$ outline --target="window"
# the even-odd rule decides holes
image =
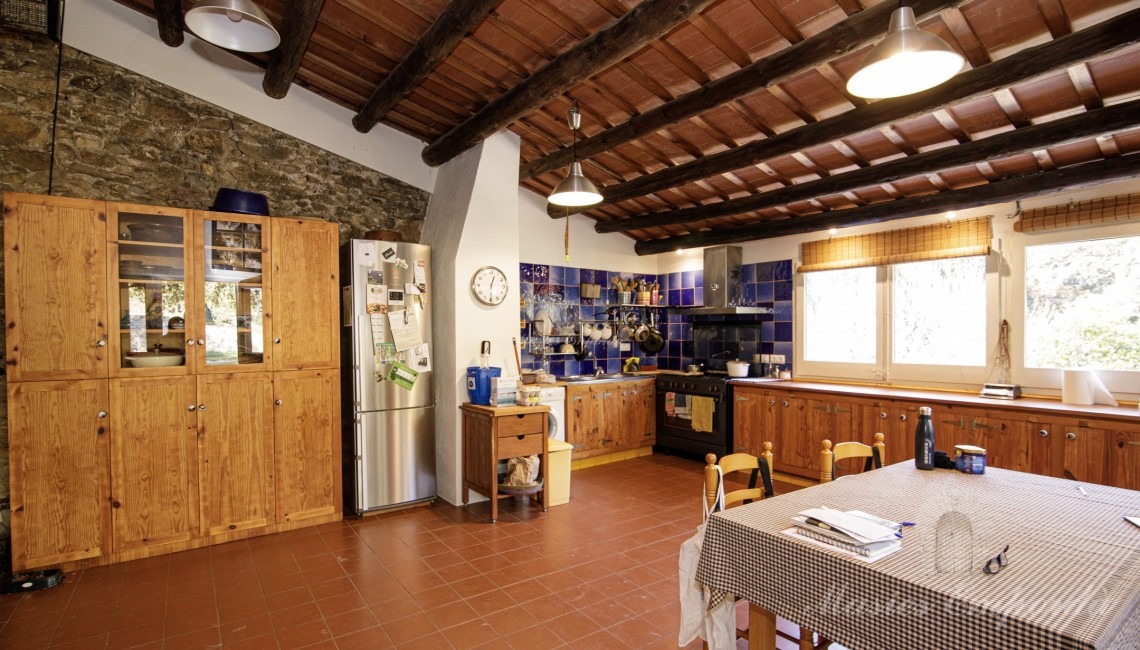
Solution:
[[[1093,240],[1026,245],[1024,256],[1024,364],[1027,369],[1084,368],[1115,371],[1140,371],[1140,235]]]
[[[815,361],[871,364],[876,362],[877,319],[876,314],[876,270],[872,268],[844,269],[804,274],[804,336],[803,355],[806,360]]]
[[[986,290],[985,257],[976,256],[897,265],[893,267],[892,300],[893,333],[892,360],[894,364],[914,364],[984,366],[986,362]]]
[[[990,316],[996,314],[997,292],[996,263],[988,256],[976,256],[903,263],[886,266],[802,273],[802,342],[796,371],[803,375],[838,379],[905,380],[929,385],[971,383],[976,385],[987,380],[987,356],[997,332]]]

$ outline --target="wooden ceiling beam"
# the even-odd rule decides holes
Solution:
[[[1005,88],[994,93],[993,96],[999,107],[1005,114],[1015,128],[1022,128],[1032,123],[1028,115],[1018,101],[1010,88]]]
[[[818,232],[829,229],[873,224],[938,213],[947,210],[960,210],[1091,187],[1140,175],[1140,154],[1081,164],[1052,171],[1031,173],[992,183],[963,189],[873,204],[862,207],[827,212],[736,228],[707,230],[677,237],[637,242],[634,248],[638,256],[671,252],[676,250],[760,240],[791,235]]]
[[[262,85],[265,93],[276,100],[286,96],[300,68],[324,4],[324,0],[286,0],[280,31],[281,40],[279,46],[271,52]]]
[[[892,183],[901,179],[966,165],[979,164],[994,158],[1105,134],[1140,127],[1140,99],[995,135],[956,146],[934,150],[813,181],[748,197],[686,209],[671,213],[649,214],[630,218],[623,221],[597,224],[595,228],[600,233],[642,229],[649,227],[696,222],[718,217],[760,210],[808,199],[881,184]]]
[[[1045,22],[1052,36],[1055,38],[1071,33],[1072,29],[1071,23],[1061,1],[1062,0],[1037,0],[1037,7]]]
[[[160,39],[170,47],[179,47],[184,41],[184,26],[181,0],[154,0],[154,8]]]
[[[880,3],[813,36],[758,60],[753,64],[717,79],[672,101],[635,116],[625,123],[579,142],[577,148],[579,158],[585,158],[680,121],[767,87],[840,56],[882,36],[891,13],[896,7],[891,3]],[[524,179],[569,164],[571,155],[569,148],[552,153],[520,169],[520,178]],[[920,20],[945,9],[962,4],[968,0],[914,0],[912,7]]]
[[[1134,9],[1080,31],[1046,43],[1024,49],[1002,60],[961,73],[948,82],[934,88],[908,96],[878,101],[817,122],[781,133],[775,137],[749,143],[732,150],[709,155],[699,161],[687,163],[602,189],[604,203],[620,202],[634,196],[684,184],[710,175],[743,167],[852,134],[908,119],[950,104],[976,98],[1012,84],[1037,78],[1046,74],[1140,42],[1140,31],[1133,28],[1140,19],[1140,9]]]
[[[1101,94],[1095,83],[1086,61],[1068,68],[1067,73],[1083,104],[1087,110],[1098,108],[1104,104]]]
[[[692,16],[707,7],[714,0],[644,0],[619,19],[588,37],[503,94],[493,100],[473,115],[427,146],[421,154],[425,163],[435,167],[446,162],[570,88],[617,63],[646,45],[655,41]]]
[[[366,133],[388,113],[394,106],[410,93],[445,59],[450,55],[464,38],[487,17],[500,0],[452,0],[408,53],[376,88],[351,122],[358,132]],[[306,0],[320,2],[324,0]]]

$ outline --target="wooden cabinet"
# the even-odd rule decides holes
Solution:
[[[111,443],[111,513],[113,528],[113,548],[118,554],[135,551],[141,548],[188,542],[200,536],[196,389],[194,379],[189,377],[167,376],[110,380],[110,419],[114,427]]]
[[[27,381],[106,378],[107,374],[106,221],[104,202],[14,193],[4,193],[5,292],[7,375],[9,382]]]
[[[1053,403],[1043,402],[1040,408],[1027,407],[1025,403],[968,403],[960,398],[941,400],[936,396],[855,396],[844,393],[842,388],[805,388],[793,385],[757,387],[737,384],[734,420],[735,450],[756,453],[763,441],[773,441],[777,471],[817,479],[819,451],[822,439],[870,441],[876,432],[885,433],[887,464],[913,459],[913,437],[920,406],[931,407],[937,449],[951,453],[955,445],[967,444],[986,448],[988,466],[1140,490],[1140,428],[1130,413],[1117,420],[1107,418],[1085,419],[1057,413]]]
[[[278,218],[272,222],[273,286],[271,317],[273,370],[289,370],[309,368],[335,368],[339,362],[339,290],[337,278],[338,231],[334,224],[314,220]]]
[[[271,376],[267,373],[236,373],[228,375],[208,375],[198,377],[199,452],[201,460],[202,525],[205,535],[224,536],[230,533],[267,527],[274,519],[273,471],[274,465],[272,426],[273,393]]]
[[[4,211],[13,547],[18,571],[60,564],[73,568],[116,562],[338,519],[341,513],[339,398],[337,225],[333,223],[5,193]],[[288,256],[272,269],[270,251],[275,246]],[[272,292],[274,273],[282,283]]]
[[[341,509],[341,473],[334,471],[341,453],[339,436],[329,436],[329,430],[335,430],[340,409],[339,374],[336,369],[278,372],[274,378],[274,414],[273,418],[276,516],[278,522],[298,521],[335,514]]]
[[[18,571],[101,556],[110,550],[108,437],[108,388],[106,380],[10,383],[8,389],[10,481],[13,569]]]
[[[463,505],[469,504],[469,489],[485,496],[491,501],[491,523],[497,520],[499,498],[511,495],[499,493],[498,465],[499,461],[522,456],[539,455],[542,486],[534,495],[545,512],[549,507],[548,439],[548,406],[522,407],[518,406],[498,407],[479,406],[468,403],[461,406],[463,422]]]
[[[654,378],[603,382],[567,385],[567,442],[574,444],[574,458],[582,458],[650,445],[654,443],[656,427],[655,406],[656,396]]]

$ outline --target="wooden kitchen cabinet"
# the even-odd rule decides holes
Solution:
[[[745,453],[758,456],[763,442],[761,429],[765,414],[764,404],[767,399],[765,391],[756,387],[736,386],[733,392],[733,453]]]
[[[7,377],[10,382],[50,380],[107,378],[108,342],[106,279],[106,209],[105,202],[15,193],[4,193],[5,290]]]
[[[532,495],[546,512],[549,506],[548,406],[522,406],[490,407],[466,403],[461,406],[463,426],[463,453],[462,500],[465,507],[469,501],[469,489],[485,496],[491,501],[491,523],[497,521],[498,499],[510,496],[499,492],[498,463],[515,457],[539,455],[542,488]]]
[[[1018,471],[1054,476],[1057,463],[1054,450],[1056,440],[1052,434],[1052,424],[1035,415],[1028,415],[1018,418],[1008,414],[987,411],[972,419],[971,426],[975,433],[972,443],[987,450],[987,465]],[[946,451],[950,454],[953,447],[948,447]]]
[[[113,549],[116,554],[128,554],[141,548],[175,544],[185,544],[200,536],[198,464],[198,421],[195,380],[191,377],[165,376],[161,377],[110,379],[110,419],[114,429],[111,438],[111,514],[113,530]]]
[[[273,392],[272,379],[270,373],[234,373],[227,375],[213,374],[198,377],[199,450],[202,504],[202,527],[206,535],[224,538],[227,534],[268,527],[275,517],[274,481]]]
[[[1117,427],[1107,441],[1108,445],[1107,454],[1108,484],[1132,490],[1140,490],[1140,427],[1133,427],[1127,428]]]
[[[1063,447],[1060,476],[1080,481],[1110,485],[1140,491],[1140,425],[1108,421],[1079,419],[1063,421],[1053,428],[1058,438],[1057,443]]]
[[[273,378],[274,398],[274,413],[273,417],[276,521],[292,522],[332,515],[342,512],[341,473],[334,470],[341,452],[340,437],[329,433],[337,430],[340,410],[339,372],[335,369],[277,372]]]
[[[8,407],[12,549],[13,570],[20,571],[101,556],[109,551],[111,543],[110,526],[108,441],[109,437],[107,380],[12,382],[8,387]]]
[[[625,381],[605,381],[567,385],[567,442],[574,445],[574,458],[584,458],[616,451],[652,445],[655,439],[656,422],[655,411],[655,380],[650,378]]]
[[[279,218],[271,222],[273,265],[273,284],[271,317],[273,369],[277,371],[318,368],[336,368],[339,364],[338,228],[335,223],[305,219]]]

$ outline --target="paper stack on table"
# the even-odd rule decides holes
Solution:
[[[793,527],[783,532],[800,537],[817,544],[871,561],[878,559],[901,548],[901,524],[881,519],[859,511],[841,511],[828,508],[813,508],[802,511],[793,518]]]

